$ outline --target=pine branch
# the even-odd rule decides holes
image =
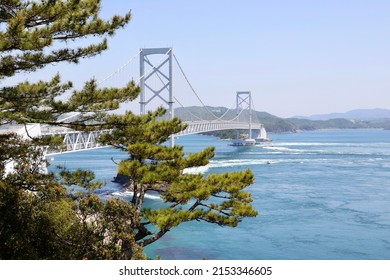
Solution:
[[[151,237],[143,240],[138,243],[141,247],[144,247],[151,244],[152,243],[156,241],[165,235],[169,230],[165,229],[161,230],[157,233]]]

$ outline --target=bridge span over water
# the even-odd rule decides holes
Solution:
[[[252,138],[252,130],[260,130],[264,127],[257,119],[252,116],[253,105],[252,96],[250,91],[240,91],[236,93],[235,114],[231,114],[232,110],[227,109],[222,115],[217,115],[208,108],[195,90],[173,52],[173,48],[154,48],[150,49],[140,49],[139,53],[131,58],[127,63],[98,83],[99,85],[105,83],[120,73],[127,72],[127,67],[139,57],[139,78],[135,80],[130,75],[126,75],[126,83],[131,79],[141,86],[141,90],[139,102],[141,115],[146,113],[146,106],[151,107],[153,102],[159,101],[163,106],[167,107],[167,113],[168,119],[174,118],[174,104],[177,104],[186,109],[174,94],[173,89],[173,70],[174,61],[192,92],[207,111],[209,116],[206,121],[200,115],[195,116],[191,111],[188,115],[192,115],[195,119],[183,121],[187,124],[187,128],[179,133],[170,137],[170,145],[173,146],[175,137],[186,135],[203,133],[212,131],[225,130],[248,129],[249,133],[249,138]],[[101,133],[110,133],[109,130],[86,132],[74,131],[64,127],[30,124],[35,135],[58,135],[63,137],[63,145],[61,149],[55,150],[48,150],[47,155],[58,153],[77,151],[102,147],[98,140]],[[62,123],[66,119],[69,121],[77,119],[78,113],[70,114],[59,119]],[[23,135],[24,130],[20,130]],[[209,119],[211,115],[213,119]]]
[[[84,150],[100,148],[104,146],[98,141],[100,135],[106,133],[110,133],[110,130],[104,130],[88,132],[84,132],[67,129],[61,129],[63,130],[56,129],[52,130],[48,128],[43,127],[41,134],[42,136],[47,135],[55,136],[56,135],[63,137],[63,145],[61,149],[52,149],[47,151],[47,155]],[[187,127],[186,129],[177,134],[173,135],[173,137],[195,134],[199,134],[207,132],[223,130],[249,129],[249,124],[244,122],[226,122],[222,121],[216,122],[198,122],[186,121]],[[260,130],[262,126],[261,124],[257,125],[252,125],[252,130]]]

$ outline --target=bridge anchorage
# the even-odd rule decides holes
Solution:
[[[139,53],[117,71],[110,75],[100,83],[104,82],[111,78],[121,71],[132,62],[135,58],[139,56],[139,79],[134,81],[139,83],[141,87],[140,102],[140,114],[145,114],[147,106],[151,106],[151,101],[156,100],[162,102],[164,106],[168,107],[168,116],[171,120],[174,116],[174,103],[180,104],[185,109],[186,109],[174,95],[173,78],[174,78],[173,67],[175,62],[190,88],[203,106],[214,119],[203,120],[202,118],[197,116],[197,120],[193,121],[183,121],[188,125],[186,129],[177,134],[171,136],[169,145],[174,146],[174,138],[180,136],[222,130],[244,130],[248,129],[249,133],[246,139],[239,138],[233,141],[233,145],[249,145],[268,140],[264,127],[261,123],[254,123],[253,119],[257,117],[252,115],[253,105],[251,92],[237,92],[236,99],[236,114],[231,110],[227,109],[221,116],[216,116],[203,102],[190,83],[174,53],[172,48],[141,48]],[[61,135],[64,139],[62,150],[48,150],[47,155],[59,153],[99,148],[103,146],[98,141],[100,134],[109,132],[108,130],[103,131],[85,132],[75,131],[64,128],[42,126],[40,135]],[[78,113],[62,116],[61,121],[65,119],[77,119]],[[259,131],[259,136],[252,140],[252,130]]]

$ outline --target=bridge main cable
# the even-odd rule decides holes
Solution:
[[[178,60],[174,54],[173,56],[176,62],[179,67],[179,68],[185,79],[190,87],[192,91],[200,102],[206,109],[207,111],[217,119],[219,118],[210,110],[207,107],[203,102],[189,81],[187,77]]]
[[[112,73],[105,78],[98,82],[96,83],[99,85],[103,83],[114,76],[115,75],[119,73],[126,67],[136,58],[138,57],[141,52],[141,50],[128,61]]]

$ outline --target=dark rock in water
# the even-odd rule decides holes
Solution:
[[[130,178],[128,176],[120,174],[117,174],[116,178],[115,176],[112,182],[117,183],[123,185],[128,185],[130,182]]]
[[[112,182],[116,183],[121,184],[124,189],[128,191],[133,191],[133,185],[130,178],[128,176],[120,174],[117,174],[117,176],[113,178]],[[166,192],[167,188],[167,187],[165,184],[157,182],[152,186],[147,187],[147,191],[155,191],[159,193]]]

